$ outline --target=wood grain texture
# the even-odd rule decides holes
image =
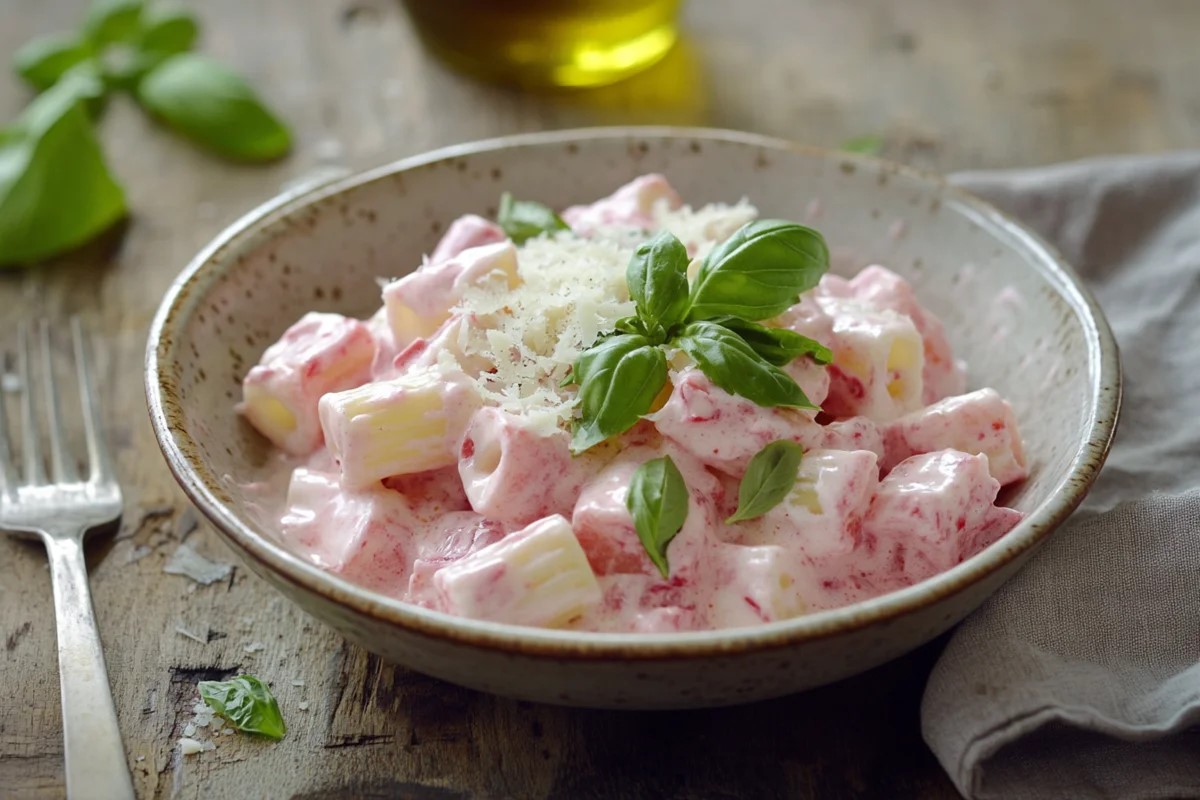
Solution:
[[[669,123],[738,128],[829,145],[863,134],[882,134],[889,156],[938,170],[1035,164],[1111,152],[1200,146],[1199,2],[1150,0],[1133,8],[1126,0],[858,0],[848,4],[819,0],[695,0],[687,7],[685,40],[661,65],[623,84],[593,91],[535,96],[469,82],[428,59],[392,0],[210,0],[197,6],[207,25],[202,48],[242,69],[295,127],[297,151],[283,163],[257,168],[227,166],[195,151],[118,100],[102,123],[111,165],[127,186],[134,214],[125,228],[32,273],[0,275],[1,342],[10,342],[18,319],[80,313],[98,334],[103,398],[129,504],[119,535],[89,547],[92,584],[122,729],[140,795],[149,798],[302,798],[631,797],[948,798],[957,796],[918,734],[918,699],[940,643],[855,679],[780,701],[724,710],[643,714],[562,710],[479,695],[380,662],[300,613],[240,567],[223,583],[203,587],[161,571],[165,560],[183,540],[219,560],[235,559],[197,519],[167,474],[145,418],[141,360],[148,326],[162,292],[195,251],[236,216],[322,164],[372,165],[449,143],[521,131],[602,124]],[[0,797],[62,797],[61,737],[51,595],[44,555],[36,545],[0,536]],[[274,684],[292,732],[281,745],[223,736],[217,750],[181,760],[174,745],[191,716],[196,680],[250,669]],[[72,27],[83,11],[84,0],[5,0],[0,6],[0,58],[36,34]],[[0,78],[0,118],[10,119],[28,99],[25,91],[5,75]]]

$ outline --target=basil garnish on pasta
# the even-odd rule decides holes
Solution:
[[[667,230],[638,246],[627,267],[626,282],[637,313],[617,321],[614,332],[602,334],[593,346],[580,355],[562,386],[579,385],[579,415],[570,447],[575,455],[628,430],[649,411],[668,383],[668,352],[681,349],[716,386],[764,407],[817,408],[783,367],[800,356],[825,366],[833,360],[829,348],[794,331],[762,324],[796,304],[801,293],[814,287],[828,268],[829,251],[820,233],[792,222],[764,220],[746,224],[704,258],[690,287],[687,275],[689,260],[685,246]],[[688,491],[681,474],[669,456],[645,462],[634,474],[626,500],[640,541],[664,578],[670,574],[666,548],[686,520]],[[726,522],[732,524],[761,516],[780,502],[793,488],[802,453],[799,444],[781,441],[769,444],[752,459],[740,486],[738,509]],[[544,206],[520,206],[506,194],[501,204],[500,224],[516,241],[556,229],[562,221]]]
[[[794,488],[803,453],[801,445],[792,441],[781,440],[769,443],[751,459],[739,486],[738,506],[734,514],[726,519],[726,525],[761,517],[781,502]]]
[[[681,529],[687,518],[689,492],[680,472],[669,455],[644,462],[635,472],[631,480],[626,499],[627,506],[633,518],[636,532],[647,553],[664,578],[669,577],[669,566],[666,552],[667,546]]]
[[[794,223],[768,220],[748,223],[711,252],[700,267],[695,283],[689,287],[687,276],[688,260],[685,246],[666,230],[636,248],[625,277],[637,314],[617,321],[615,332],[601,335],[594,346],[581,354],[563,385],[579,384],[580,413],[571,449],[577,454],[630,428],[647,412],[667,381],[666,350],[682,349],[715,385],[765,407],[815,408],[792,377],[780,369],[798,356],[808,356],[819,364],[828,364],[833,356],[826,346],[792,331],[760,324],[760,320],[776,316],[798,301],[799,293],[813,287],[828,268],[828,249],[818,232]],[[514,202],[507,196],[501,210],[514,208]]]
[[[534,201],[515,200],[510,193],[506,192],[501,195],[497,217],[497,223],[515,244],[521,244],[530,239],[545,233],[563,230],[569,230],[569,226],[550,208]]]

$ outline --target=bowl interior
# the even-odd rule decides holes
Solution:
[[[557,207],[601,197],[638,174],[661,171],[691,205],[748,198],[763,215],[805,222],[823,232],[832,247],[835,271],[847,274],[880,262],[912,281],[922,302],[943,320],[957,355],[968,362],[970,388],[993,386],[1013,403],[1031,464],[1031,478],[1001,499],[1031,516],[1017,530],[972,561],[1002,561],[1035,543],[1085,489],[1111,432],[1116,402],[1116,354],[1090,300],[1040,243],[990,208],[932,178],[874,160],[791,147],[758,138],[707,132],[609,132],[521,137],[503,144],[469,147],[388,167],[310,192],[234,229],[198,258],[160,314],[161,339],[151,342],[151,360],[161,372],[156,391],[165,413],[169,441],[230,519],[245,526],[234,533],[273,551],[278,538],[263,491],[246,491],[246,485],[275,479],[273,491],[281,494],[280,459],[234,411],[244,374],[289,324],[311,309],[366,317],[380,306],[378,279],[400,276],[417,266],[451,220],[468,211],[492,217],[502,190]]]

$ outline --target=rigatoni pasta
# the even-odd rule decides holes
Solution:
[[[331,314],[309,314],[292,327],[246,376],[240,410],[248,422],[295,460],[280,524],[284,538],[313,562],[358,583],[435,611],[502,623],[610,631],[665,632],[763,624],[872,597],[926,579],[989,547],[1022,519],[1020,513],[994,504],[1001,486],[1023,480],[1029,469],[1012,407],[990,387],[967,392],[965,372],[937,320],[902,277],[877,264],[848,279],[825,273],[827,254],[819,234],[794,223],[760,220],[748,201],[690,208],[662,175],[646,175],[591,204],[554,211],[506,196],[498,223],[469,214],[452,223],[430,256],[403,277],[383,283],[381,312],[365,322]]]

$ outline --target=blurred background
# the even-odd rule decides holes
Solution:
[[[481,83],[450,70],[424,47],[400,0],[210,0],[194,8],[205,22],[201,49],[239,68],[292,125],[299,145],[287,170],[322,160],[377,162],[448,143],[520,131],[590,125],[659,123],[737,128],[832,146],[862,136],[881,137],[886,155],[941,170],[1036,163],[1100,153],[1153,150],[1195,145],[1200,134],[1200,93],[1196,88],[1200,5],[1190,0],[1150,0],[1134,8],[1124,0],[1011,0],[1002,4],[983,0],[693,0],[682,4],[679,43],[651,68],[613,86],[571,92],[535,93]],[[503,35],[491,19],[472,23],[471,5],[542,13],[546,6],[628,6],[628,0],[563,3],[408,1],[435,30],[458,31],[465,49],[487,59],[479,44]],[[77,27],[85,1],[5,0],[0,5],[0,53],[10,53],[40,32]],[[112,160],[153,159],[165,165],[197,157],[161,137],[139,137],[135,115],[116,107],[108,127]],[[13,85],[0,94],[0,119],[14,117],[26,99]]]
[[[158,129],[127,102],[112,102],[101,131],[112,171],[125,176],[132,209],[165,204],[194,210],[196,227],[173,240],[177,265],[228,221],[287,181],[325,163],[357,167],[376,164],[447,144],[523,131],[597,125],[649,124],[698,125],[742,129],[836,148],[848,143],[936,171],[1038,164],[1104,153],[1154,151],[1200,145],[1200,47],[1200,4],[1190,0],[1149,0],[1134,7],[1125,0],[853,0],[691,0],[680,5],[678,41],[659,62],[623,81],[593,89],[534,91],[481,81],[450,68],[420,39],[405,6],[415,8],[431,40],[485,60],[506,29],[497,19],[566,6],[627,8],[631,0],[473,2],[466,0],[209,0],[190,6],[204,22],[199,49],[239,70],[292,128],[296,143],[290,158],[262,168],[215,168],[208,157]],[[87,7],[85,0],[3,0],[0,4],[0,53],[8,54],[39,33],[76,28]],[[0,83],[0,119],[12,119],[30,96],[14,80]],[[632,0],[646,18],[671,17],[673,0]],[[491,16],[477,18],[468,8],[491,6]],[[225,205],[230,197],[247,198],[238,208]]]

